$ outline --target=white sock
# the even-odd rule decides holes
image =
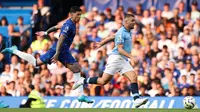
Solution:
[[[79,96],[82,95],[84,95],[84,92],[83,85],[79,86],[75,91],[77,91]],[[78,73],[74,73],[73,77],[75,82],[79,81],[80,79],[81,81],[81,76],[80,72]]]
[[[13,53],[14,54],[27,61],[32,64],[36,67],[36,61],[35,57],[30,54],[26,53],[23,52],[18,50],[14,50]]]

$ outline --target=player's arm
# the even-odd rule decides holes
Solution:
[[[66,37],[64,34],[61,34],[58,40],[56,48],[56,54],[59,55],[60,54],[60,50],[64,41]]]
[[[125,39],[123,35],[123,33],[119,34],[116,36],[116,41],[115,41],[117,45],[118,51],[120,54],[131,59],[131,63],[137,64],[138,63],[137,59],[132,56],[131,54],[124,50],[124,43]]]
[[[56,31],[62,27],[59,25],[55,25],[57,26],[54,26],[48,29],[45,33],[45,35],[47,35],[52,32]]]
[[[135,65],[139,64],[138,63],[138,62],[137,58],[133,57],[130,53],[127,52],[123,49],[124,45],[122,44],[118,44],[117,48],[118,46],[118,51],[120,54],[125,56],[131,59],[131,63]]]
[[[125,56],[131,59],[132,58],[134,57],[129,53],[127,52],[123,49],[124,45],[122,44],[118,44],[117,48],[118,46],[118,51],[120,54]]]
[[[115,39],[115,35],[111,35],[113,36],[110,36],[102,40],[101,42],[97,43],[96,42],[95,48],[97,49],[103,46],[109,42],[114,40]]]
[[[39,31],[35,33],[35,34],[39,36],[43,36],[47,35],[52,32],[56,31],[62,27],[60,24],[58,24],[50,28],[46,31]]]

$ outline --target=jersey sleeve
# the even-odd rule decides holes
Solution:
[[[61,29],[60,35],[65,35],[63,36],[68,37],[70,33],[70,26],[68,24],[64,24]]]
[[[115,38],[116,45],[117,44],[124,44],[124,38],[123,33],[118,33]]]

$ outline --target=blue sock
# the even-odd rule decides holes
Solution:
[[[84,79],[84,84],[97,84],[97,81],[98,77],[90,77],[92,78],[88,78]]]
[[[137,100],[135,99],[139,98],[138,85],[137,83],[131,83],[131,91],[133,95],[134,100]]]

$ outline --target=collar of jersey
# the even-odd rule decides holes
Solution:
[[[131,31],[129,31],[123,26],[122,26],[124,31],[129,32]]]

